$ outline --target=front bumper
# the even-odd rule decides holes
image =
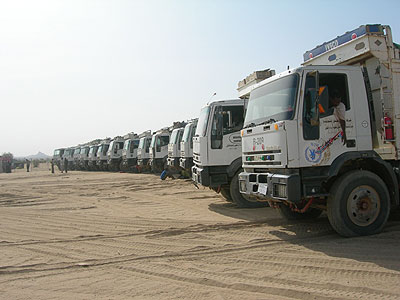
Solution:
[[[202,168],[196,165],[192,167],[192,180],[197,183],[207,187],[214,188],[218,187],[222,185],[229,184],[229,180],[228,175],[226,172],[226,168],[223,168],[224,171],[216,169],[212,169],[211,167],[206,167]]]
[[[239,188],[240,192],[248,196],[252,196],[260,200],[277,200],[286,201],[294,203],[297,203],[301,201],[301,183],[299,174],[292,174],[288,175],[272,173],[251,173],[243,172],[239,174]]]

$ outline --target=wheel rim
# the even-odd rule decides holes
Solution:
[[[356,188],[351,192],[348,198],[347,205],[347,212],[350,219],[356,225],[365,227],[370,225],[375,222],[379,214],[381,206],[380,198],[378,194],[375,189],[370,186],[364,185]]]

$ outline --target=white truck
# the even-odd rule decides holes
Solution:
[[[161,129],[154,133],[151,140],[149,152],[150,155],[149,164],[153,173],[160,173],[166,168],[167,164],[168,150],[168,146],[171,133],[170,129],[167,127],[162,129]]]
[[[390,27],[379,25],[364,25],[306,52],[304,56],[305,61],[302,67],[286,71],[260,83],[252,90],[242,132],[243,154],[243,171],[239,176],[241,193],[260,201],[269,201],[270,205],[277,207],[284,217],[290,219],[316,218],[325,209],[332,226],[339,234],[346,237],[379,233],[387,221],[391,207],[399,207],[400,101],[400,46],[393,43]]]
[[[93,171],[99,170],[97,168],[97,166],[96,162],[98,147],[99,149],[99,144],[92,144],[89,149],[88,160],[88,170]]]
[[[101,141],[97,151],[96,161],[97,169],[103,171],[107,171],[108,169],[108,160],[107,153],[110,146],[111,140],[111,138],[107,138],[102,140]]]
[[[79,170],[81,169],[80,166],[79,161],[81,154],[81,145],[79,145],[75,147],[73,158],[74,158],[74,162],[75,170]]]
[[[81,146],[80,151],[79,157],[78,159],[78,163],[80,170],[88,170],[88,166],[89,156],[90,145],[84,144],[86,145]]]
[[[108,170],[113,171],[119,171],[120,169],[120,164],[122,160],[122,153],[125,140],[124,137],[120,136],[116,136],[111,142],[107,152],[107,158]]]
[[[55,149],[53,155],[53,161],[55,165],[57,165],[58,168],[61,172],[62,170],[62,161],[65,149],[66,148],[58,148],[60,149]]]
[[[241,142],[240,131],[243,125],[245,109],[248,100],[244,99],[215,101],[202,108],[193,140],[193,155],[192,180],[196,183],[208,187],[221,194],[228,202],[233,202],[239,207],[254,207],[261,206],[256,202],[249,201],[239,192],[238,181],[238,174],[242,171],[241,148]]]
[[[138,168],[139,172],[146,171],[150,168],[149,164],[150,154],[150,146],[152,138],[151,130],[148,130],[139,135],[139,144],[137,152],[138,164]]]
[[[64,165],[67,159],[68,162],[68,170],[73,170],[75,169],[74,162],[74,155],[75,147],[70,147],[65,149],[63,157],[63,163]],[[65,169],[65,166],[64,167]]]
[[[128,172],[137,172],[137,154],[139,143],[139,136],[133,132],[126,134],[124,137],[125,140],[124,145],[122,152],[122,160],[120,165],[120,169],[123,171]]]
[[[177,128],[173,129],[171,135],[168,146],[168,154],[167,161],[168,171],[170,174],[175,173],[180,173],[181,169],[179,163],[180,158],[181,154],[180,152],[181,150],[181,143],[184,131],[184,127],[179,127],[181,128]],[[183,123],[180,125],[185,126],[186,124],[187,123]]]
[[[191,169],[193,165],[193,138],[195,134],[197,125],[198,119],[194,119],[190,121],[189,121],[187,125],[185,126],[180,147],[180,155],[179,164],[185,174],[185,176],[187,176],[191,177]]]

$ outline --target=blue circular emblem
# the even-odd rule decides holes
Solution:
[[[308,162],[313,163],[319,163],[321,159],[321,152],[317,143],[311,143],[310,145],[306,147],[305,152],[305,158]]]

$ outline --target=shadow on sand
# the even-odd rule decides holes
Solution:
[[[380,234],[351,238],[345,238],[340,236],[333,230],[325,213],[316,220],[308,221],[289,221],[282,218],[276,210],[271,208],[245,209],[236,208],[233,204],[210,204],[209,209],[217,213],[234,218],[247,221],[251,223],[255,222],[264,224],[268,234],[270,234],[283,241],[293,244],[302,246],[314,251],[318,251],[330,256],[351,259],[362,262],[368,262],[373,263],[385,268],[400,272],[400,261],[399,257],[400,247],[400,210],[397,210],[392,213],[384,229]]]

